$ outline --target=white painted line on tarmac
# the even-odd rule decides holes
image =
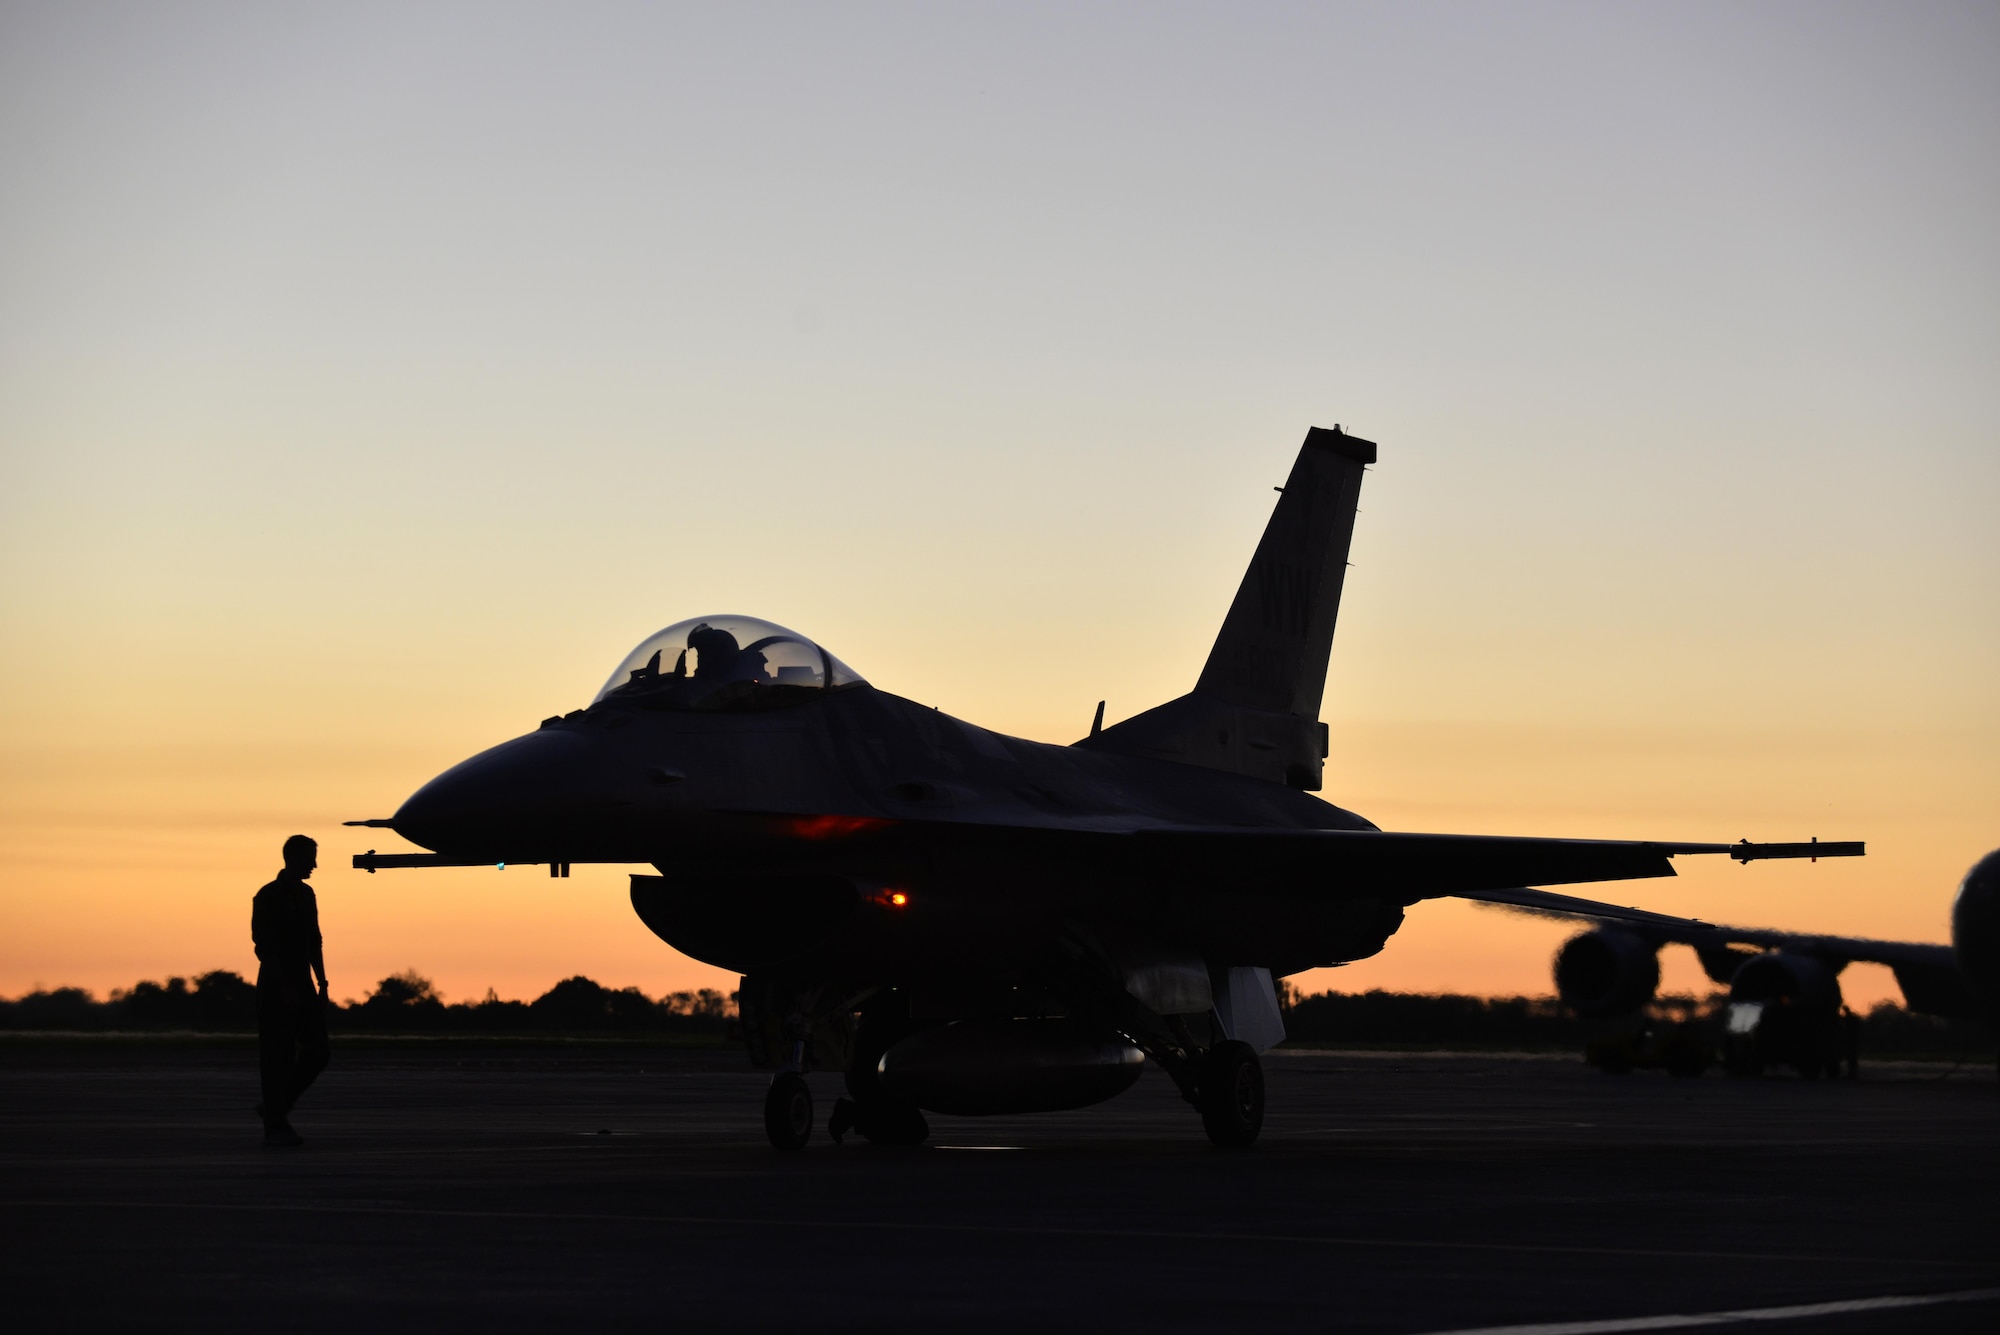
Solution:
[[[1627,1318],[1507,1325],[1429,1332],[1425,1335],[1612,1335],[1616,1333],[1669,1330],[1754,1322],[1782,1321],[1851,1314],[1901,1310],[1948,1304],[2000,1301],[2000,1287],[1924,1295],[1890,1296],[1809,1304]]]

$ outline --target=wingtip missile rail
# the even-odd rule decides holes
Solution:
[[[1729,857],[1740,863],[1772,859],[1809,859],[1815,862],[1821,858],[1842,857],[1859,857],[1865,855],[1865,841],[1821,842],[1816,837],[1808,842],[1754,844],[1745,839],[1729,848]]]
[[[353,855],[352,864],[355,869],[373,873],[379,870],[390,869],[491,866],[504,871],[508,865],[523,866],[548,865],[550,877],[569,877],[571,864],[564,861],[549,862],[545,859],[513,862],[463,858],[431,853],[378,853],[372,849],[365,853]]]

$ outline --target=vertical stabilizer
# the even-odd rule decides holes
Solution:
[[[1197,689],[1234,704],[1316,719],[1319,714],[1364,467],[1376,461],[1376,445],[1336,429],[1310,429],[1199,679]]]
[[[1327,734],[1318,720],[1363,471],[1377,457],[1375,444],[1335,429],[1310,429],[1196,685],[1191,693],[1099,731],[1077,743],[1079,747],[1203,766],[1307,789],[1320,788]]]

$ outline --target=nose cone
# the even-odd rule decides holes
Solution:
[[[595,738],[570,729],[548,728],[501,744],[456,765],[421,787],[393,816],[393,828],[406,839],[440,853],[498,861],[586,860],[629,819],[631,805],[612,790],[613,768]]]

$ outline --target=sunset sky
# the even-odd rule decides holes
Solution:
[[[0,31],[0,994],[253,966],[247,913],[287,834],[313,834],[335,996],[413,966],[451,997],[535,995],[568,973],[655,991],[731,981],[665,948],[631,914],[623,867],[357,874],[348,857],[396,837],[339,823],[384,815],[437,770],[587,700],[634,643],[685,616],[747,612],[812,635],[877,685],[995,729],[1061,743],[1189,689],[1307,426],[1340,424],[1381,444],[1364,489],[1324,712],[1333,736],[1325,797],[1393,829],[1675,839],[1866,838],[1868,858],[1828,864],[1684,865],[1681,879],[1600,887],[1608,899],[1739,923],[1941,941],[1956,880],[2000,835],[2000,7],[1989,4],[658,5],[9,3]],[[1562,926],[1448,902],[1420,904],[1380,958],[1296,979],[1302,986],[1545,993]],[[1850,1000],[1894,995],[1886,971],[1855,967]],[[1667,952],[1667,988],[1696,986],[1691,956]]]

